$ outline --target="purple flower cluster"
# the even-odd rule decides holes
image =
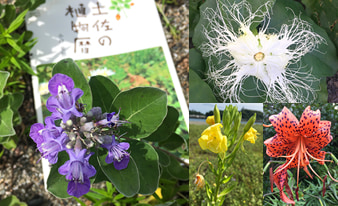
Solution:
[[[58,162],[58,153],[65,150],[69,156],[69,160],[64,163],[58,170],[61,175],[65,175],[66,179],[69,181],[67,191],[69,195],[79,197],[87,193],[90,189],[90,182],[89,178],[96,174],[96,170],[93,166],[89,164],[89,159],[93,153],[90,149],[96,145],[108,149],[108,154],[105,161],[109,164],[114,162],[114,167],[118,170],[124,169],[128,166],[130,155],[127,151],[129,148],[129,143],[124,142],[118,143],[115,138],[115,130],[111,131],[102,128],[108,127],[114,129],[128,122],[119,119],[120,110],[117,114],[115,112],[102,114],[101,108],[97,107],[92,108],[87,114],[83,114],[78,108],[77,105],[83,106],[76,101],[83,95],[83,91],[78,88],[74,88],[74,81],[69,76],[57,73],[53,76],[49,83],[48,87],[51,94],[47,101],[46,106],[49,111],[52,112],[51,116],[45,118],[45,125],[41,123],[36,123],[31,126],[30,136],[36,144],[43,158],[47,159],[51,165]],[[61,120],[59,127],[55,124],[57,120]]]

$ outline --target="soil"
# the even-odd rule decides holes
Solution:
[[[29,136],[30,126],[37,122],[34,106],[34,101],[32,87],[31,76],[27,75],[22,77],[26,84],[25,95],[23,104],[19,110],[22,118],[22,124],[15,127],[16,133],[18,134],[19,140],[15,149],[9,150],[4,149],[0,144],[0,151],[5,150],[0,160],[0,200],[5,198],[11,195],[15,195],[21,201],[26,202],[29,206],[60,205],[77,205],[77,203],[73,198],[61,199],[55,197],[44,189],[42,168],[40,160],[41,156],[36,149],[36,145]],[[174,38],[163,21],[164,29],[182,87],[187,103],[189,103],[189,87],[188,76],[189,72],[188,65],[189,61],[188,38],[188,8],[187,1],[181,1],[177,0],[175,4],[164,4],[164,10],[165,14],[172,24],[177,30],[178,38]],[[93,187],[102,188],[102,184],[94,184]],[[81,198],[88,206],[91,203]],[[157,3],[162,2],[158,0]]]

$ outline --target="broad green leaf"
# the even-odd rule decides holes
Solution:
[[[144,139],[146,140],[149,141],[155,141],[157,142],[165,140],[173,133],[176,128],[179,116],[179,112],[174,107],[168,106],[168,111],[166,116],[159,128],[153,133],[148,137]]]
[[[10,108],[6,108],[4,109],[0,109],[0,137],[10,136],[15,135],[15,131],[13,127],[13,112]],[[0,105],[4,103],[4,100],[3,102],[1,98],[0,100]]]
[[[201,54],[194,48],[189,50],[189,68],[194,70],[199,77],[201,78],[205,78],[205,63],[203,59]]]
[[[7,80],[10,74],[9,72],[5,71],[0,71],[0,100],[3,96],[3,91],[5,87]]]
[[[175,157],[171,156],[170,157],[170,163],[168,167],[166,167],[169,174],[176,179],[181,180],[188,180],[189,178],[189,169],[181,166],[177,159]]]
[[[61,166],[68,160],[69,160],[69,157],[66,151],[63,151],[58,154],[58,159],[57,163],[52,166],[50,173],[47,180],[47,190],[53,194],[55,196],[59,198],[66,198],[71,197],[67,192],[68,183],[65,176],[59,174],[58,169]]]
[[[10,33],[17,29],[24,21],[24,18],[26,14],[28,11],[28,9],[26,9],[26,10],[19,14],[15,20],[11,23],[7,30],[8,33]]]
[[[5,148],[9,150],[17,147],[18,138],[15,134],[14,136],[9,137],[8,141],[4,142],[3,145]]]
[[[111,111],[111,106],[113,101],[116,96],[120,91],[118,87],[109,79],[107,77],[101,76],[94,76],[90,78],[89,84],[92,92],[93,100],[93,107],[101,107],[103,113],[105,112],[109,113],[114,111]]]
[[[12,195],[10,196],[7,197],[7,198],[0,200],[0,205],[9,206],[27,206],[27,204],[23,202],[20,202],[20,201],[16,196]]]
[[[163,167],[167,167],[170,163],[170,159],[167,153],[163,151],[160,149],[155,149],[159,157],[159,161],[160,165],[165,166]]]
[[[130,147],[131,155],[133,158],[136,164],[138,170],[140,183],[140,189],[138,193],[141,194],[146,195],[153,194],[156,190],[158,188],[158,184],[160,176],[159,165],[159,158],[157,153],[153,147],[147,143],[146,142],[138,141],[130,141]]]
[[[163,141],[159,142],[159,146],[163,147],[167,149],[172,150],[176,149],[182,145],[183,143],[184,145],[184,139],[179,135],[175,133],[172,133],[170,136],[170,137]]]
[[[107,155],[107,151],[105,150],[100,149],[96,151],[99,153],[98,160],[98,161],[102,170],[110,181],[114,184],[115,188],[121,193],[127,197],[129,197],[133,196],[138,193],[138,192],[140,188],[140,183],[138,171],[136,164],[132,157],[131,157],[129,162],[128,167],[122,170],[116,170],[113,164],[108,164],[104,161]]]
[[[336,49],[333,43],[328,36],[325,30],[320,27],[313,22],[312,19],[304,14],[304,10],[301,4],[295,1],[289,0],[278,0],[273,8],[273,10],[269,27],[279,30],[282,24],[290,24],[289,22],[296,17],[299,17],[303,20],[309,22],[312,27],[314,32],[318,34],[323,38],[325,42],[321,43],[316,49],[309,53],[304,56],[301,61],[301,66],[306,66],[308,72],[310,72],[318,78],[334,75],[338,70],[338,60],[336,54]],[[292,7],[292,11],[288,9]]]
[[[213,94],[213,92],[209,86],[209,85],[204,82],[195,72],[194,70],[190,70],[189,73],[189,82],[190,86],[189,97],[191,103],[208,103],[206,102],[213,103],[218,102]]]
[[[167,97],[165,92],[159,89],[150,87],[138,87],[119,93],[116,97],[112,105],[113,111],[118,111],[121,107],[120,118],[128,121],[129,123],[119,127],[121,133],[127,132],[127,136],[133,138],[144,138],[148,136],[154,132],[160,125],[165,117],[167,113]]]
[[[24,98],[23,94],[17,93],[13,93],[15,94],[9,94],[4,96],[4,100],[5,98],[9,99],[7,100],[10,108],[13,112],[13,125],[17,125],[21,123],[21,117],[18,111],[21,106],[23,102]]]
[[[53,67],[53,71],[52,74],[54,75],[57,73],[61,73],[66,75],[72,78],[74,82],[75,86],[75,88],[79,88],[83,90],[84,94],[83,95],[78,101],[83,104],[85,105],[85,110],[88,111],[92,108],[92,95],[90,87],[86,79],[81,71],[76,64],[72,59],[65,59],[60,61]]]

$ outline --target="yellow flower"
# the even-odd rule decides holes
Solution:
[[[206,120],[206,123],[210,125],[214,125],[215,123],[215,121],[214,116],[208,116]]]
[[[205,181],[203,176],[199,174],[197,174],[195,179],[194,184],[196,185],[197,189],[202,189],[205,185]]]
[[[221,129],[219,128],[223,127],[222,124],[218,123],[213,125],[212,125],[205,129],[201,135],[202,136],[198,139],[200,147],[204,150],[209,149],[211,152],[216,153],[225,153],[227,150],[227,137],[223,135],[222,136]]]
[[[248,132],[244,135],[244,140],[250,141],[253,145],[257,139],[257,134],[260,134],[256,132],[258,131],[256,130],[252,127],[251,127]]]

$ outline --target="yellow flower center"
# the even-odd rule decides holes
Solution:
[[[262,61],[263,60],[265,56],[264,53],[260,52],[259,52],[254,55],[254,59],[257,61]]]

